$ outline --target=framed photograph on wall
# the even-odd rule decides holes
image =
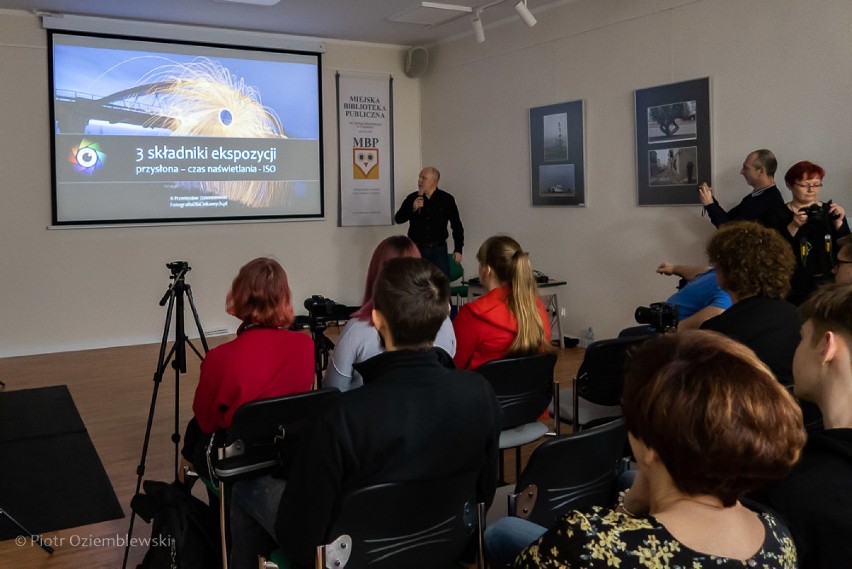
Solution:
[[[530,154],[532,205],[544,205],[585,206],[583,101],[579,100],[530,109]]]
[[[710,113],[709,77],[644,89],[635,91],[638,205],[686,205],[699,204],[698,186],[704,181],[711,182]]]

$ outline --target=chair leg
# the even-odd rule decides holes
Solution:
[[[484,548],[484,533],[486,521],[486,512],[485,505],[482,501],[477,504],[477,544],[478,548],[476,565],[478,569],[486,569],[486,564]]]
[[[220,479],[219,484],[219,503],[221,547],[222,559],[222,569],[228,569],[228,551],[227,542],[226,519],[226,509],[225,502],[226,498],[224,482]]]
[[[576,376],[573,380],[573,419],[572,424],[573,432],[575,433],[579,432],[579,397],[577,389],[577,380]]]
[[[519,446],[515,448],[515,480],[516,484],[519,479],[521,471],[521,447]]]

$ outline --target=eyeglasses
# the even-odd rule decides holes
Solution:
[[[795,185],[799,187],[804,188],[819,189],[823,187],[823,185],[820,181],[820,183],[805,184],[796,182]]]

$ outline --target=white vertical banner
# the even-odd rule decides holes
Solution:
[[[337,104],[339,155],[339,195],[338,226],[391,225],[394,211],[393,196],[392,79],[390,75],[382,75],[347,72],[337,72]]]

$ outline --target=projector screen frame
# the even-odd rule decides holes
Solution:
[[[105,33],[48,27],[48,67],[51,162],[51,228],[131,227],[244,223],[323,220],[325,216],[323,117],[322,50],[308,50],[247,44],[243,45],[199,41],[195,39],[179,40],[157,36],[147,37],[116,33]],[[315,93],[311,93],[315,123],[315,139],[269,138],[277,144],[304,142],[310,157],[310,169],[315,175],[308,179],[298,179],[295,183],[303,182],[313,201],[305,199],[309,211],[287,211],[288,203],[266,213],[244,214],[225,205],[226,212],[215,215],[187,215],[165,216],[149,215],[124,217],[108,216],[95,216],[88,218],[65,215],[60,209],[61,187],[62,181],[58,171],[59,165],[66,153],[58,148],[57,109],[57,94],[55,58],[56,41],[58,37],[81,38],[91,41],[118,42],[118,47],[104,49],[133,50],[133,45],[145,45],[153,53],[173,53],[181,57],[195,56],[241,60],[254,63],[267,62],[272,66],[286,62],[287,57],[298,58],[312,67],[311,81],[315,81]],[[228,204],[235,203],[237,209],[247,210],[250,206],[221,197]],[[203,136],[193,136],[191,141],[222,140]],[[219,198],[218,194],[207,194],[202,200]],[[185,185],[202,184],[202,180],[189,180]],[[263,138],[244,138],[246,142],[266,140]],[[148,138],[165,140],[169,138],[156,136]],[[130,185],[129,181],[115,183]],[[73,133],[80,137],[84,133]]]

